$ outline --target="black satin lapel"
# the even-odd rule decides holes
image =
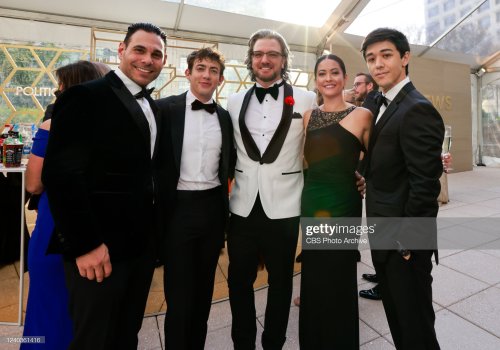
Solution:
[[[182,94],[179,99],[175,103],[171,105],[171,114],[169,118],[171,123],[172,141],[173,151],[177,170],[180,174],[180,167],[184,133],[185,125],[186,94]]]
[[[398,104],[394,99],[389,105],[380,118],[378,122],[376,122],[370,141],[370,145],[374,145],[379,134],[387,122],[392,116],[396,111],[398,108]]]
[[[260,162],[261,159],[260,152],[247,127],[245,121],[245,116],[250,100],[255,88],[255,84],[248,91],[245,95],[240,112],[239,117],[239,123],[240,131],[243,143],[248,156],[253,160]]]
[[[371,140],[369,144],[373,145],[380,132],[393,115],[394,115],[399,107],[400,102],[401,103],[411,90],[416,89],[411,82],[404,86],[389,105],[382,115],[379,120],[376,124],[372,137],[373,143]]]
[[[278,156],[284,143],[290,127],[292,119],[293,106],[285,103],[285,99],[289,96],[293,96],[293,89],[291,85],[284,83],[283,110],[281,120],[262,158],[262,163],[273,163]]]
[[[148,145],[150,145],[150,134],[149,125],[145,115],[140,106],[130,92],[125,86],[121,80],[116,76],[114,72],[110,72],[106,77],[110,82],[112,90],[130,113],[131,116],[138,126],[140,130],[141,134],[146,140]]]

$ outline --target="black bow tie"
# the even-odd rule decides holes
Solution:
[[[207,104],[205,104],[200,101],[196,99],[196,100],[192,102],[191,107],[192,105],[192,110],[199,110],[203,109],[207,111],[208,113],[212,114],[216,111],[216,107],[217,105],[215,102]]]
[[[266,94],[270,94],[275,100],[277,100],[279,93],[279,87],[283,85],[284,81],[283,81],[279,84],[275,84],[269,88],[255,87],[255,92],[256,96],[259,101],[259,103],[262,103],[264,99]]]
[[[140,92],[137,93],[133,96],[137,99],[143,98],[147,98],[150,97],[151,93],[153,92],[155,88],[154,87],[149,89],[147,89],[143,87]]]
[[[381,93],[379,93],[378,96],[375,97],[375,101],[376,101],[378,107],[380,108],[382,104],[387,107],[388,103],[388,101],[386,97]]]

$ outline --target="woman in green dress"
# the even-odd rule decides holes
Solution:
[[[302,197],[302,217],[337,217],[362,218],[362,198],[357,190],[355,174],[361,152],[366,152],[372,119],[372,113],[366,109],[358,107],[344,101],[343,92],[347,79],[344,62],[337,56],[329,54],[321,57],[316,61],[315,72],[316,86],[323,99],[323,105],[304,114],[304,123],[306,134],[304,156],[308,166]],[[356,265],[357,244],[350,250],[303,250],[299,326],[299,335],[301,350],[341,349],[346,350],[359,348],[359,338]]]

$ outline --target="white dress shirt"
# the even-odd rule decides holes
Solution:
[[[149,125],[150,135],[151,159],[153,156],[157,132],[157,127],[155,117],[150,105],[146,98],[140,98],[136,100],[143,111]],[[142,90],[142,88],[128,77],[118,68],[115,71],[115,73],[122,81],[128,90],[129,90],[133,96]]]
[[[284,87],[280,85],[278,98],[276,100],[269,94],[266,95],[262,103],[259,102],[254,92],[253,93],[248,106],[245,117],[245,123],[260,152],[261,156],[265,152],[281,120],[283,109]],[[281,80],[274,83],[276,84],[280,84]],[[256,87],[263,87],[257,83]]]
[[[180,175],[177,187],[178,190],[207,190],[221,185],[218,174],[222,143],[222,133],[218,117],[216,112],[211,114],[203,109],[192,111],[191,104],[196,98],[189,89],[186,96],[185,123],[180,169]]]
[[[401,81],[388,91],[385,93],[383,93],[383,95],[387,100],[387,106],[392,102],[397,95],[406,84],[410,82],[410,81],[409,77],[407,77]],[[379,111],[376,121],[376,123],[377,123],[387,108],[384,104],[382,104]]]

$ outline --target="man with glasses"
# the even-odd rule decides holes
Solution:
[[[229,97],[228,108],[233,123],[237,153],[237,162],[235,170],[235,184],[232,190],[230,205],[231,217],[228,235],[229,271],[228,281],[230,302],[233,320],[232,325],[232,337],[235,349],[255,349],[257,328],[253,284],[256,279],[259,260],[262,259],[267,269],[269,286],[262,343],[264,349],[281,349],[285,342],[292,293],[293,269],[298,236],[300,212],[300,199],[303,185],[302,164],[302,148],[304,135],[302,114],[314,106],[315,94],[293,87],[287,83],[290,62],[288,45],[279,33],[269,30],[260,30],[251,36],[245,62],[255,85]]]
[[[353,85],[354,94],[357,102],[362,103],[365,99],[368,93],[372,91],[378,91],[378,86],[377,84],[370,75],[366,73],[361,72],[356,74]]]

